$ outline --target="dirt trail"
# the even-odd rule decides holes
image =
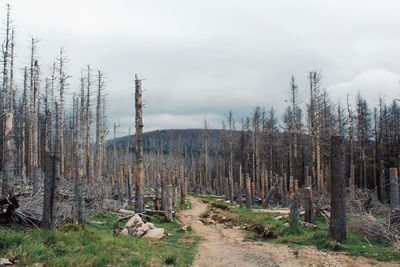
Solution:
[[[193,197],[188,197],[191,201],[192,205],[191,209],[179,212],[178,215],[183,224],[190,225],[195,232],[201,237],[199,246],[199,250],[193,266],[280,266],[285,267],[308,266],[333,266],[338,267],[344,266],[353,267],[376,266],[388,267],[391,266],[399,266],[399,264],[379,262],[375,260],[362,257],[354,257],[348,256],[343,253],[325,252],[319,251],[312,247],[304,247],[293,249],[286,246],[267,242],[243,242],[243,236],[241,230],[225,228],[223,224],[211,225],[204,225],[200,220],[200,215],[207,211],[208,205]]]

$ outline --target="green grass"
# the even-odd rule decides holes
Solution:
[[[315,246],[317,249],[327,251],[344,251],[353,256],[362,256],[372,258],[381,261],[400,261],[400,252],[396,251],[388,242],[382,239],[370,238],[366,239],[365,236],[354,231],[348,231],[348,236],[347,240],[341,243],[331,240],[328,236],[326,231],[318,230],[312,230],[308,228],[300,226],[294,227],[284,227],[284,223],[287,222],[288,218],[284,218],[277,220],[273,219],[283,214],[273,213],[269,213],[253,212],[243,207],[241,208],[235,205],[232,205],[223,200],[201,195],[201,200],[211,203],[215,203],[227,206],[231,209],[222,212],[222,214],[228,218],[228,223],[236,226],[251,225],[257,225],[267,227],[272,231],[274,238],[265,241],[291,245],[289,246]],[[321,216],[315,218],[314,223],[319,226],[327,226],[324,218]],[[247,230],[247,239],[258,239],[256,233]]]
[[[44,263],[51,266],[162,266],[174,259],[172,265],[177,266],[187,266],[191,264],[195,255],[198,238],[190,232],[179,231],[181,225],[175,221],[167,224],[162,216],[152,216],[151,220],[156,226],[165,228],[165,232],[172,236],[166,236],[159,240],[151,240],[121,235],[115,237],[112,232],[114,222],[118,217],[115,213],[103,212],[89,213],[91,220],[106,222],[102,225],[93,224],[85,225],[68,224],[57,230],[34,229],[25,231],[18,229],[9,229],[0,233],[0,257],[9,258],[18,260],[18,266],[28,266],[35,263]]]

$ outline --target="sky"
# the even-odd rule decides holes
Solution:
[[[294,75],[299,85],[299,99],[303,105],[307,102],[308,94],[307,72],[315,69],[322,73],[322,86],[327,89],[332,100],[345,102],[347,92],[353,100],[359,91],[373,106],[380,95],[389,102],[400,95],[400,15],[400,1],[374,0],[282,0],[278,1],[258,0],[239,1],[235,0],[77,0],[61,1],[55,0],[11,0],[13,21],[16,27],[17,82],[22,83],[22,69],[29,61],[29,41],[31,36],[39,38],[38,52],[43,78],[49,74],[49,68],[59,52],[60,47],[64,47],[69,60],[68,69],[70,76],[68,92],[78,91],[80,71],[89,63],[93,69],[100,69],[106,74],[107,110],[109,124],[119,123],[118,136],[126,135],[130,128],[134,129],[134,73],[143,79],[144,115],[144,130],[183,128],[200,128],[206,118],[211,128],[221,128],[221,123],[230,109],[237,121],[251,113],[255,106],[275,107],[281,115],[288,102],[290,76]],[[0,19],[4,21],[4,7]]]

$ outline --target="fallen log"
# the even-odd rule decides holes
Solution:
[[[89,221],[90,224],[102,225],[106,224],[106,222],[94,221]]]
[[[328,229],[328,227],[319,226],[314,224],[303,221],[302,221],[298,224],[300,225],[307,228],[314,230],[320,230],[327,231]]]
[[[118,213],[125,214],[130,214],[134,215],[136,213],[134,211],[130,210],[123,209],[119,209],[118,212]]]

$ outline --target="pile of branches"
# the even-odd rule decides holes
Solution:
[[[390,210],[390,208],[380,203],[376,196],[373,192],[364,190],[358,190],[351,193],[349,204],[349,212],[350,226],[356,229],[362,233],[367,237],[374,237],[384,239],[390,242],[400,242],[400,210]]]
[[[381,203],[378,199],[374,192],[367,190],[363,190],[359,189],[354,191],[349,191],[349,210],[350,214],[368,213],[378,215],[388,215],[389,207]]]

